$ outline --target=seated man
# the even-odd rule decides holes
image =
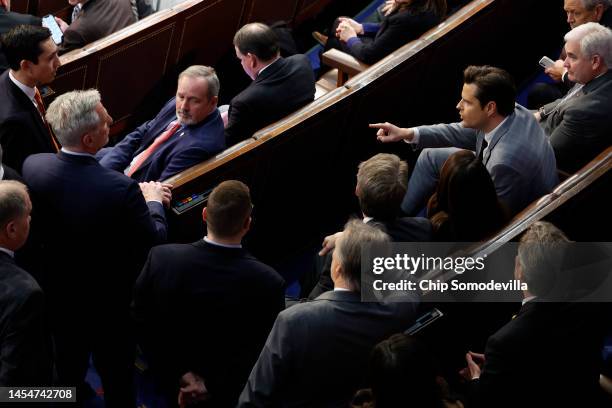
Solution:
[[[515,262],[514,279],[525,283],[529,289],[523,291],[523,299],[521,308],[517,315],[488,339],[484,355],[471,352],[466,354],[467,366],[461,373],[469,382],[472,394],[471,398],[477,407],[597,407],[599,388],[599,372],[604,335],[609,323],[608,307],[605,303],[558,302],[567,298],[564,291],[573,287],[558,285],[563,273],[562,253],[571,249],[566,245],[569,241],[563,233],[548,222],[536,222],[529,228],[520,241]],[[575,269],[578,273],[587,271]]]
[[[419,217],[399,217],[400,205],[405,194],[408,177],[408,165],[396,155],[382,153],[374,156],[359,165],[355,193],[359,201],[364,223],[371,223],[375,226],[381,226],[394,242],[427,242],[432,240],[432,225],[428,219]],[[337,240],[343,233],[341,232],[325,237],[320,255],[323,256],[327,255],[318,283],[308,297],[312,300],[326,291],[334,289],[330,274],[331,260],[328,254],[334,249]]]
[[[23,246],[28,236],[30,224],[30,214],[32,207],[26,188],[23,184],[13,181],[0,181],[0,387],[51,385],[52,369],[50,354],[50,339],[45,329],[44,313],[45,309],[43,293],[37,282],[14,262],[14,252]]]
[[[230,146],[250,137],[258,130],[284,117],[314,100],[315,88],[315,79],[308,58],[303,55],[296,55],[286,58],[280,57],[278,37],[272,29],[262,23],[252,23],[244,26],[236,33],[233,42],[235,47],[236,55],[241,62],[243,69],[253,81],[246,89],[232,99],[230,103],[226,129],[226,144]]]
[[[105,37],[137,21],[132,9],[131,0],[67,0],[70,5],[77,7],[76,12],[73,12],[73,16],[70,26],[60,20],[57,20],[64,34],[62,43],[60,47],[60,53],[64,53],[68,51],[82,47],[90,43]]]
[[[558,181],[554,153],[543,131],[528,110],[519,105],[515,105],[516,91],[512,79],[506,71],[490,66],[470,66],[464,72],[464,83],[460,101],[457,105],[462,121],[458,123],[437,125],[403,129],[388,123],[377,123],[369,126],[379,129],[377,136],[381,142],[390,142],[403,140],[416,146],[436,149],[424,149],[420,154],[413,173],[410,178],[406,195],[402,204],[402,210],[409,215],[415,215],[422,209],[433,192],[439,179],[440,171],[447,158],[459,148],[473,150],[489,171],[499,198],[514,215],[535,200],[551,191]]]
[[[248,187],[240,181],[224,181],[214,189],[203,212],[204,221],[207,225],[207,235],[201,240],[191,244],[169,244],[153,248],[146,264],[136,283],[133,307],[135,317],[141,329],[141,344],[170,401],[176,403],[180,378],[186,386],[182,396],[188,399],[191,389],[207,388],[206,398],[215,406],[234,406],[278,313],[284,308],[284,280],[270,267],[260,262],[242,248],[242,239],[250,227],[252,207]],[[193,315],[187,311],[197,311],[199,318],[207,323],[193,326]]]
[[[155,118],[143,124],[112,148],[103,149],[98,156],[101,166],[122,172],[138,181],[164,180],[182,171],[211,157],[225,148],[222,119],[217,108],[218,94],[220,85],[214,69],[204,66],[196,65],[188,68],[179,75],[176,97],[167,102]]]
[[[42,18],[26,14],[22,14],[10,11],[10,0],[0,0],[0,35],[4,34],[14,27],[21,24],[30,25],[41,26],[42,22]],[[0,74],[8,68],[8,64],[2,50],[0,48]]]
[[[45,108],[38,87],[54,80],[57,70],[61,64],[57,54],[57,47],[51,37],[51,33],[47,28],[21,24],[2,36],[2,48],[11,69],[4,72],[0,77],[0,137],[0,141],[4,151],[3,162],[19,172],[26,157],[35,153],[56,153],[59,149],[59,144],[45,118]]]
[[[569,79],[576,84],[566,96],[542,107],[536,114],[536,118],[540,120],[543,128],[550,137],[550,141],[555,152],[558,167],[562,170],[572,173],[579,169],[612,144],[610,132],[612,125],[612,73],[607,65],[612,64],[612,30],[596,23],[586,23],[575,28],[565,35],[565,49],[567,56],[563,65],[567,68]]]
[[[361,302],[361,244],[386,245],[390,237],[379,229],[357,220],[348,222],[342,235],[337,241],[333,254],[331,276],[334,283],[334,290],[321,295],[313,301],[297,304],[280,313],[243,390],[237,407],[299,406],[306,407],[345,407],[361,384],[371,350],[374,345],[393,334],[407,329],[415,318],[416,302],[379,303],[375,302]]]
[[[59,96],[48,106],[47,119],[64,147],[58,154],[43,153],[30,156],[23,164],[23,177],[32,192],[32,199],[36,207],[35,228],[40,245],[40,256],[44,261],[41,281],[46,295],[48,318],[54,338],[56,368],[59,384],[77,387],[77,400],[81,399],[90,353],[102,381],[106,407],[134,407],[136,402],[132,387],[134,347],[129,309],[135,278],[152,246],[166,241],[167,229],[162,203],[170,204],[170,192],[163,184],[154,182],[140,184],[122,174],[102,167],[93,156],[107,141],[112,120],[102,104],[98,90],[68,92]]]

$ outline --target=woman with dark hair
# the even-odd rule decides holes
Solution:
[[[367,23],[361,24],[352,19],[345,17],[337,18],[331,30],[329,38],[317,32],[313,33],[314,38],[328,49],[333,48],[345,51],[366,64],[373,64],[403,45],[408,42],[418,37],[426,31],[437,24],[445,17],[447,8],[446,0],[394,0],[393,4],[390,4],[386,12],[387,14],[381,23]]]
[[[358,391],[353,400],[352,408],[396,408],[400,407],[431,408],[463,408],[462,402],[453,400],[445,395],[446,391],[445,386],[441,384],[444,380],[437,378],[433,360],[426,346],[413,337],[403,334],[396,334],[377,344],[370,355],[368,370],[368,380],[371,388]]]
[[[442,167],[436,193],[430,198],[427,208],[427,212],[434,229],[434,240],[439,241],[477,242],[487,238],[504,226],[508,218],[505,210],[498,199],[493,182],[486,168],[473,152],[466,150],[459,150],[450,156]]]

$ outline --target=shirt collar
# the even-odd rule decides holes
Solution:
[[[537,297],[535,296],[529,296],[531,297],[527,297],[522,300],[522,305],[524,305],[529,302],[535,299]]]
[[[226,248],[242,248],[242,245],[240,244],[224,244],[216,242],[210,239],[206,236],[203,239],[205,242],[210,244],[213,245]]]
[[[72,151],[62,146],[61,151],[66,154],[78,156],[95,157],[94,155],[88,153],[78,152]]]
[[[23,92],[27,95],[30,100],[34,101],[35,99],[36,88],[34,87],[30,87],[22,83],[14,77],[11,70],[9,70],[9,77],[12,82]]]
[[[4,168],[0,163],[0,180],[4,180],[4,176],[5,170],[4,172]]]
[[[367,223],[371,221],[372,220],[374,219],[372,217],[364,216],[363,221],[363,223]]]
[[[9,255],[12,258],[14,258],[14,251],[12,251],[6,248],[2,247],[0,247],[0,251],[5,253]]]
[[[349,292],[352,290],[346,288],[340,287],[334,287],[334,291]]]
[[[257,76],[260,76],[264,70],[271,66],[272,65],[279,60],[280,60],[280,55],[279,57],[269,64],[265,66],[258,72]]]
[[[509,115],[497,126],[491,131],[489,133],[485,133],[484,138],[487,142],[488,145],[490,145],[494,138],[497,133],[502,126],[508,119],[511,116]]]

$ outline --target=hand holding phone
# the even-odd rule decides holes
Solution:
[[[63,33],[56,20],[54,16],[49,14],[42,18],[42,25],[48,28],[51,32],[53,41],[57,45],[61,45],[63,37]]]
[[[540,59],[539,64],[545,69],[550,67],[554,65],[555,63],[553,60],[546,56],[545,56]]]

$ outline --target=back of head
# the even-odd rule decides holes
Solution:
[[[487,169],[477,157],[471,151],[461,150],[451,155],[447,160],[442,168],[436,194],[437,206],[436,210],[444,213],[448,218],[455,239],[462,241],[478,241],[486,238],[502,226],[505,219],[493,182]]]
[[[436,382],[436,373],[433,360],[426,346],[415,338],[404,334],[396,334],[377,344],[371,354],[368,369],[368,377],[377,408],[413,407],[437,407],[441,405],[442,398]]]
[[[38,58],[42,53],[41,43],[51,37],[51,33],[49,29],[45,27],[26,25],[20,25],[13,28],[2,36],[2,50],[4,53],[10,69],[17,71],[20,69],[20,61],[25,60],[30,61],[35,64],[38,64]]]
[[[245,184],[236,180],[229,180],[221,183],[214,189],[208,199],[206,210],[207,210],[207,217],[206,221],[209,232],[220,238],[233,238],[242,230],[247,220],[251,216],[252,207],[249,190]]]
[[[397,155],[381,153],[376,155],[359,165],[357,176],[357,193],[361,209],[364,214],[377,220],[385,221],[394,219],[398,214],[402,200],[406,192],[406,188],[408,179],[408,167],[406,163],[400,160]]]
[[[270,61],[278,56],[280,51],[279,40],[277,34],[269,27],[262,23],[250,23],[242,27],[234,36],[233,43],[243,55],[252,54],[256,56],[260,61],[265,62]]]
[[[29,210],[28,206],[29,198],[27,188],[25,185],[19,182],[10,180],[0,180],[0,236],[4,242],[4,245],[13,250],[17,249],[22,246],[26,239],[29,229],[29,225],[23,225],[22,228],[27,228],[28,230],[20,231],[22,233],[18,235],[18,242],[13,238],[5,240],[5,227],[12,221],[27,214]]]
[[[483,107],[490,102],[495,102],[499,115],[506,117],[513,113],[515,108],[516,90],[513,79],[508,72],[499,68],[490,66],[469,66],[464,71],[464,83],[476,85],[477,90],[475,96]]]
[[[337,258],[341,266],[343,276],[351,285],[353,290],[357,291],[361,291],[361,251],[362,245],[368,244],[377,245],[383,245],[390,242],[390,237],[380,229],[362,222],[361,220],[350,220],[345,226],[342,236],[337,242],[334,254]]]
[[[612,30],[598,23],[590,22],[576,27],[565,35],[565,41],[574,41],[579,42],[581,52],[585,58],[589,59],[596,55],[600,56],[605,66],[608,67],[612,64]]]
[[[534,295],[541,297],[549,296],[552,288],[561,283],[558,279],[558,274],[561,268],[563,259],[563,253],[570,241],[562,231],[550,223],[542,221],[538,221],[531,226],[524,234],[521,238],[518,248],[518,261],[521,267],[523,276],[523,281],[528,284],[529,291]]]
[[[604,8],[604,10],[608,9],[612,4],[612,0],[581,0],[583,5],[586,10],[590,11],[594,9],[597,6],[601,4]]]
[[[78,147],[81,143],[81,137],[89,131],[97,127],[102,119],[96,110],[97,105],[101,102],[101,97],[98,91],[94,89],[82,91],[74,91],[63,94],[59,96],[52,102],[47,110],[46,117],[60,143],[66,147]]]

